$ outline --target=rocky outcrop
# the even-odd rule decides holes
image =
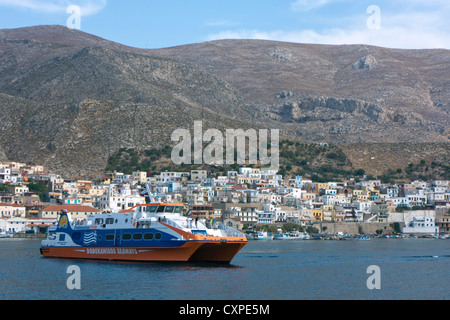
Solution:
[[[366,69],[370,70],[374,68],[377,62],[375,58],[371,55],[369,55],[360,59],[357,63],[353,64],[353,68],[362,70]]]

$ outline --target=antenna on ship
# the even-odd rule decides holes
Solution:
[[[150,203],[155,203],[156,201],[152,193],[151,192],[148,184],[145,184],[146,191],[145,189],[144,193],[148,193],[147,194],[149,198]]]

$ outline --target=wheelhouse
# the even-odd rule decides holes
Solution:
[[[143,204],[137,205],[127,210],[121,211],[124,213],[133,212],[133,211],[145,213],[158,214],[156,215],[165,214],[172,214],[183,215],[184,212],[185,214],[185,207],[183,204],[173,203],[151,203],[149,204]]]

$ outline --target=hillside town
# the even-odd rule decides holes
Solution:
[[[182,203],[187,207],[185,214],[198,219],[214,219],[239,230],[267,229],[271,226],[280,227],[287,224],[294,225],[320,233],[341,234],[371,234],[384,235],[395,234],[439,236],[446,237],[450,234],[450,186],[448,180],[416,181],[400,184],[384,184],[377,180],[351,178],[338,182],[319,183],[302,176],[285,177],[272,171],[259,168],[241,167],[236,171],[228,171],[226,175],[213,177],[207,170],[192,170],[188,172],[162,172],[158,175],[135,171],[130,175],[119,172],[107,172],[97,181],[73,179],[49,172],[42,166],[16,162],[0,162],[0,233],[4,236],[45,235],[51,225],[55,224],[59,213],[66,209],[73,219],[85,220],[87,215],[105,212],[119,212],[150,201],[146,194],[148,189],[157,202]]]

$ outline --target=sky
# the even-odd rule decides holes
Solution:
[[[415,49],[443,48],[450,49],[450,0],[269,0],[99,0],[0,0],[0,29],[18,28],[39,25],[62,25],[77,29],[113,41],[139,48],[161,48],[221,39],[259,39],[306,43],[329,44],[365,44],[392,48]]]

